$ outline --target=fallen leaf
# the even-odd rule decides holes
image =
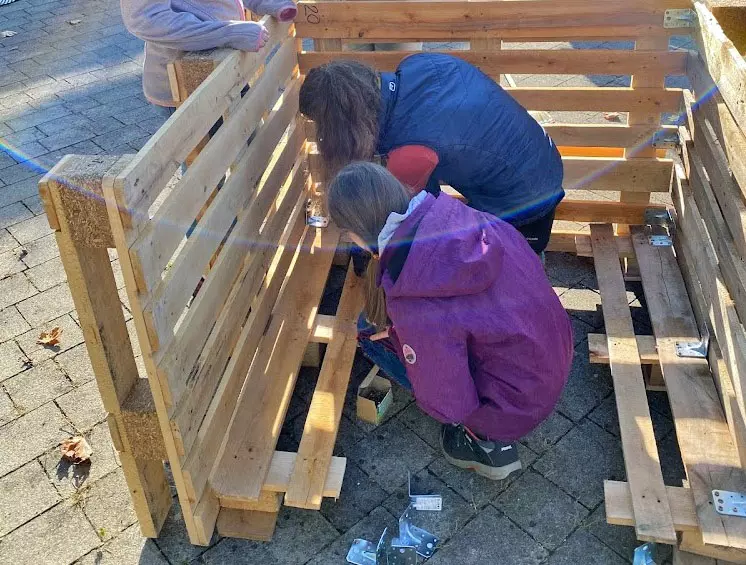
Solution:
[[[9,30],[5,30],[5,31],[0,32],[0,36],[4,38],[12,37],[18,34],[17,33],[17,32]]]
[[[605,114],[604,112],[604,117],[607,121],[611,121],[620,122],[621,120],[621,114],[617,112],[606,112]]]
[[[67,22],[71,25],[76,25],[81,23],[83,21],[79,19],[72,19],[74,20],[70,20]]]
[[[54,346],[60,343],[61,334],[63,330],[59,327],[56,327],[51,330],[47,332],[42,332],[38,338],[37,343],[42,345],[46,347]]]
[[[67,460],[75,464],[79,464],[88,461],[93,453],[92,449],[84,437],[80,436],[76,436],[62,442],[61,449],[62,457]]]

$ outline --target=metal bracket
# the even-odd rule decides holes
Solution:
[[[676,149],[681,145],[678,133],[666,131],[657,131],[654,135],[651,144],[653,148],[660,149]]]
[[[434,494],[413,494],[412,489],[412,478],[410,472],[408,475],[408,494],[411,506],[416,510],[421,511],[442,511],[442,496]]]
[[[416,565],[417,559],[417,554],[414,547],[407,547],[396,544],[390,533],[385,529],[381,537],[377,546],[370,542],[360,539],[355,539],[347,556],[347,561],[355,565]]]
[[[357,565],[376,565],[377,560],[376,555],[376,548],[372,543],[362,539],[355,539],[347,555],[347,562]]]
[[[654,558],[655,544],[650,543],[646,543],[636,548],[634,552],[633,565],[656,565]]]
[[[699,341],[683,341],[675,342],[675,348],[677,356],[683,358],[694,358],[705,359],[708,357],[709,349],[709,334],[704,334]]]
[[[326,216],[318,215],[314,214],[316,206],[313,200],[309,198],[306,204],[306,225],[317,228],[326,228],[329,224],[329,218]]]
[[[669,209],[662,209],[650,208],[645,210],[644,217],[645,215],[645,224],[652,226],[657,226],[668,227],[674,225],[674,220]]]
[[[411,522],[414,507],[411,503],[399,520],[399,537],[393,541],[400,546],[410,546],[416,548],[416,553],[426,558],[431,557],[435,552],[438,541],[437,537],[424,530],[413,525]]]
[[[655,247],[671,247],[673,244],[671,237],[667,235],[652,235],[648,237],[649,244]]]
[[[714,490],[712,491],[713,499],[713,503],[717,513],[723,515],[746,517],[746,495],[737,492]]]
[[[693,28],[697,19],[694,10],[690,9],[669,9],[664,12],[664,21],[663,26],[668,29],[675,28]]]

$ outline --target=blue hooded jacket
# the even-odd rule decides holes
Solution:
[[[453,186],[467,199],[471,207],[490,213],[518,226],[532,222],[547,214],[565,196],[562,188],[563,172],[561,157],[550,137],[519,103],[489,77],[467,62],[449,55],[433,53],[421,53],[405,58],[394,73],[381,73],[382,104],[379,119],[378,154],[385,155],[397,148],[409,145],[421,145],[434,150],[440,160],[427,185],[427,191],[438,194],[440,181]]]

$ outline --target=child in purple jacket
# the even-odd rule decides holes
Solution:
[[[179,58],[184,51],[197,51],[225,47],[248,51],[259,51],[268,41],[268,33],[262,24],[246,20],[243,0],[121,0],[121,9],[124,23],[130,33],[146,42],[143,75],[143,87],[146,98],[153,104],[166,107],[175,107],[168,78],[167,65]],[[292,21],[298,12],[292,0],[248,0],[244,6],[256,14],[269,14],[282,21]]]
[[[370,319],[379,330],[385,328],[387,346],[397,353],[399,368],[388,369],[412,387],[418,406],[443,424],[441,443],[445,458],[451,463],[497,481],[521,468],[515,442],[538,426],[552,412],[566,382],[572,361],[573,345],[571,323],[546,276],[539,258],[515,228],[485,212],[478,211],[442,193],[437,197],[424,191],[413,197],[385,167],[361,162],[345,166],[330,184],[327,191],[330,216],[341,229],[348,230],[353,241],[380,259],[376,280],[386,299],[383,319]],[[375,292],[368,292],[366,314],[377,313]]]

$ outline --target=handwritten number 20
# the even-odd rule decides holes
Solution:
[[[304,12],[306,19],[309,24],[319,24],[321,20],[318,14],[318,7],[311,5],[306,4],[304,7]]]

